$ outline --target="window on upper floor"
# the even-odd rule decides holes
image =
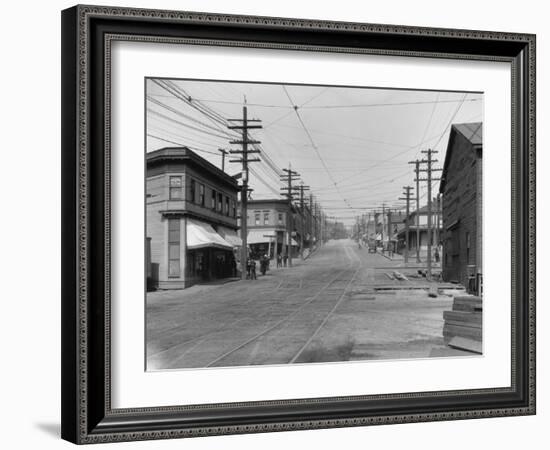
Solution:
[[[183,196],[182,195],[182,177],[180,176],[170,176],[169,179],[169,199],[172,200],[181,200]]]
[[[199,185],[199,203],[201,206],[205,206],[205,185],[201,183]]]
[[[260,225],[261,212],[260,214],[260,212],[255,212],[255,225]]]
[[[194,203],[196,202],[196,181],[192,179],[190,181],[190,193],[189,200]]]
[[[218,193],[217,200],[217,211],[220,213],[222,213],[223,209],[223,195],[222,193]]]
[[[278,223],[279,225],[283,225],[284,219],[283,214],[284,213],[278,212]]]
[[[269,223],[269,212],[264,212],[264,225],[268,225]]]
[[[217,194],[215,190],[213,189],[212,188],[211,197],[211,209],[215,211],[216,209],[216,198]]]
[[[229,198],[227,195],[225,198],[225,210],[224,212],[226,216],[229,216],[230,211],[230,207]]]

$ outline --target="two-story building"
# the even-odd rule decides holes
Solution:
[[[408,217],[409,227],[409,255],[414,254],[418,250],[420,258],[424,260],[427,256],[428,244],[428,206],[426,204],[417,211],[411,211]],[[431,235],[431,240],[432,250],[435,256],[435,250],[439,248],[439,244],[441,240],[442,219],[441,218],[441,209],[437,198],[434,198],[432,202]],[[405,214],[403,214],[402,225],[397,234],[397,239],[399,243],[397,252],[402,253],[406,245],[406,229]],[[436,261],[433,257],[432,261]]]
[[[289,213],[293,215],[291,219],[293,229],[290,238],[292,257],[298,256],[300,235],[296,229],[301,227],[301,220],[298,220],[300,214],[295,206],[289,206],[287,199],[269,199],[261,200],[257,200],[248,200],[247,205],[247,227],[248,231],[247,240],[251,255],[254,259],[266,254],[272,259],[280,255],[286,254],[287,238],[287,217]]]
[[[238,186],[236,180],[186,147],[170,147],[147,153],[146,158],[147,169],[146,180],[146,227],[149,286],[162,289],[181,289],[202,281],[227,277],[235,275],[234,255],[241,243],[237,230],[237,200]]]
[[[482,123],[465,123],[452,125],[440,185],[440,192],[442,196],[443,224],[443,258],[442,273],[444,280],[460,282],[472,293],[481,294],[482,272]]]

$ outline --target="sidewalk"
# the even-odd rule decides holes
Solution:
[[[382,252],[377,249],[377,253],[382,256],[391,261],[400,261],[398,262],[404,261],[404,257],[401,254],[395,253],[390,257],[387,253],[388,252]]]

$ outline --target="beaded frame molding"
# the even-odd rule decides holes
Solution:
[[[168,438],[431,421],[535,414],[535,35],[523,34],[340,22],[78,5],[62,12],[62,437],[77,444]],[[110,300],[110,86],[111,44],[115,41],[138,41],[162,44],[185,44],[363,54],[370,54],[508,62],[511,66],[512,226],[512,292],[511,386],[503,388],[374,395],[129,409],[111,408]]]

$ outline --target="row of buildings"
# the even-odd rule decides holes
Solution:
[[[169,147],[148,153],[146,159],[146,258],[148,289],[181,289],[201,281],[235,276],[240,268],[240,251],[241,245],[238,194],[240,190],[236,179],[218,168],[186,147]],[[250,256],[256,259],[265,254],[274,259],[290,252],[290,257],[295,257],[314,246],[319,238],[322,225],[314,211],[306,204],[299,207],[282,199],[266,200],[247,200],[247,242]],[[290,213],[292,230],[287,230],[287,217]],[[290,240],[290,249],[286,244]]]
[[[237,249],[241,247],[237,180],[185,147],[161,149],[147,154],[146,203],[146,234],[147,276],[149,287],[166,289],[186,287],[201,281],[234,275],[240,258]],[[439,194],[432,204],[432,248],[438,248],[443,280],[461,283],[472,292],[482,292],[482,123],[452,125],[442,173]],[[335,222],[329,227],[308,204],[297,206],[282,199],[249,200],[247,212],[247,242],[251,257],[266,255],[272,258],[289,253],[294,257],[329,236],[336,238],[345,235],[344,226]],[[406,241],[406,217],[402,211],[386,210],[373,215],[358,225],[357,234],[384,242],[396,252],[403,253]],[[417,248],[424,259],[428,246],[428,213],[426,205],[408,216],[409,254],[413,256]],[[292,229],[287,229],[287,217],[290,213]]]
[[[432,201],[431,239],[432,249],[438,249],[442,278],[446,281],[460,283],[473,293],[481,294],[482,286],[482,123],[466,123],[452,125],[442,171],[439,193]],[[390,248],[399,253],[404,253],[407,240],[406,236],[407,230],[406,223],[408,218],[408,231],[409,255],[414,256],[418,252],[422,261],[426,260],[428,248],[428,207],[425,205],[416,211],[412,211],[407,218],[404,212],[389,209],[362,217],[355,226],[354,234],[365,239],[374,239],[386,248]]]
[[[363,241],[374,240],[379,246],[400,254],[404,253],[407,240],[407,228],[406,223],[407,217],[404,211],[393,209],[387,209],[382,212],[376,212],[362,218],[356,225],[356,230],[354,234],[361,236]],[[416,211],[412,211],[408,217],[409,226],[408,231],[409,254],[414,254],[417,250],[424,260],[428,247],[428,209],[426,205]],[[442,223],[441,209],[439,197],[435,197],[432,206],[432,245],[436,246],[439,242],[439,236],[441,235]]]

